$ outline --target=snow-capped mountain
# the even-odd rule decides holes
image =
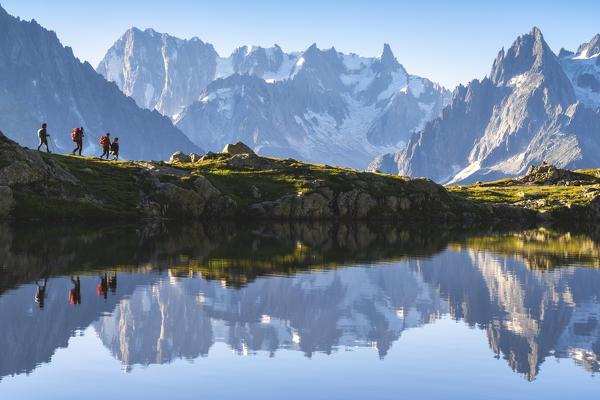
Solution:
[[[577,100],[593,108],[600,107],[600,34],[597,34],[590,42],[582,44],[575,53],[570,52],[563,49],[559,52],[559,58],[565,72],[573,84]]]
[[[96,70],[108,80],[114,82],[127,95],[133,98],[140,107],[157,110],[166,115],[177,114],[187,105],[196,100],[200,92],[214,79],[217,67],[217,54],[212,45],[207,44],[196,38],[184,40],[158,33],[150,28],[144,32],[132,27],[111,47]]]
[[[474,80],[466,86],[459,86],[454,92],[450,103],[437,118],[425,125],[424,129],[414,135],[404,149],[396,153],[379,156],[368,169],[410,176],[425,176],[442,183],[469,183],[479,180],[490,180],[524,173],[530,165],[544,161],[564,168],[582,168],[600,165],[600,119],[599,98],[595,87],[600,77],[597,66],[597,38],[581,47],[575,55],[563,51],[560,58],[554,54],[545,41],[539,29],[535,28],[529,34],[519,37],[508,51],[502,50],[494,62],[490,75],[482,80]]]
[[[340,53],[334,49],[322,50],[313,45],[303,52],[286,53],[277,45],[271,48],[244,46],[237,49],[228,57],[218,57],[212,46],[197,39],[183,40],[149,30],[143,31],[133,28],[124,34],[108,52],[97,71],[115,83],[141,106],[157,110],[173,119],[178,127],[196,144],[209,150],[219,151],[225,144],[241,140],[255,149],[259,154],[280,157],[293,157],[308,161],[364,168],[375,155],[400,148],[413,132],[423,127],[426,122],[434,117],[449,100],[450,94],[446,89],[426,79],[408,74],[386,44],[380,57],[372,58]]]
[[[48,123],[52,150],[60,152],[70,152],[74,147],[71,141],[71,129],[76,126],[85,126],[84,154],[99,154],[98,137],[107,132],[120,139],[122,158],[155,159],[164,159],[177,150],[200,151],[198,147],[189,141],[169,120],[158,113],[139,108],[113,84],[109,83],[88,64],[79,62],[69,47],[63,47],[54,32],[48,31],[34,21],[28,22],[11,16],[0,6],[0,129],[9,137],[26,146],[37,146],[37,130],[43,121]]]

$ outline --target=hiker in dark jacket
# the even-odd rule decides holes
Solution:
[[[100,140],[100,144],[103,149],[103,152],[99,159],[102,159],[106,154],[106,159],[110,158],[109,157],[111,141],[110,143],[110,133],[106,133],[106,135],[101,137]]]
[[[82,147],[82,143],[84,135],[84,129],[85,128],[82,127],[78,128],[74,128],[72,134],[72,141],[74,141],[75,142],[77,147],[73,150],[72,154],[74,155],[78,150],[78,153],[81,157]]]
[[[43,123],[41,127],[42,128],[38,130],[39,143],[37,151],[38,150],[39,151],[42,145],[45,145],[46,149],[47,152],[50,153],[48,145],[48,141],[47,138],[51,135],[47,133],[47,124]]]
[[[39,285],[37,280],[36,283],[36,289],[35,302],[39,304],[39,308],[44,308],[44,303],[46,296],[47,298],[46,293],[47,279],[45,276],[42,287]]]
[[[75,281],[71,275],[71,281],[73,285],[73,288],[69,290],[69,296],[70,304],[74,305],[78,305],[81,304],[81,285],[80,278],[78,275]]]
[[[118,161],[119,151],[119,147],[118,138],[114,138],[114,139],[110,146],[110,153],[114,155],[114,156],[113,160]]]

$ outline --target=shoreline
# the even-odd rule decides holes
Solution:
[[[459,224],[514,222],[525,224],[565,220],[592,220],[600,218],[600,179],[596,170],[570,172],[550,167],[532,167],[527,175],[517,178],[465,186],[444,187],[424,178],[412,178],[306,163],[290,159],[277,159],[258,156],[252,153],[209,153],[202,157],[180,156],[168,163],[161,161],[102,161],[95,158],[42,153],[22,147],[0,133],[0,218],[17,221],[36,220],[61,221],[159,221],[163,220],[296,221],[347,221],[425,222]]]

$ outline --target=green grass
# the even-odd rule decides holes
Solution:
[[[590,199],[582,197],[586,190],[586,186],[527,186],[523,185],[515,186],[510,186],[506,183],[505,186],[493,186],[489,184],[483,185],[455,186],[447,188],[450,193],[462,199],[467,200],[474,201],[478,203],[497,203],[514,204],[526,200],[546,199],[546,205],[538,208],[541,209],[551,209],[554,203],[567,202],[572,205],[576,205],[585,206]]]
[[[534,229],[521,232],[468,237],[463,241],[450,244],[450,249],[459,250],[466,248],[477,251],[494,252],[505,256],[516,257],[525,261],[529,268],[546,270],[575,263],[600,268],[600,247],[596,241],[586,234],[562,233],[544,229]]]
[[[139,214],[136,208],[140,201],[140,186],[136,183],[135,178],[140,172],[140,168],[128,162],[103,161],[93,158],[76,157],[42,153],[44,158],[53,160],[79,180],[78,184],[73,184],[56,181],[45,182],[43,190],[39,184],[16,188],[17,206],[15,213],[17,217],[40,218],[97,218],[110,217],[137,218]]]

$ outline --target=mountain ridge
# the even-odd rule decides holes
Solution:
[[[335,48],[319,49],[315,43],[302,52],[285,53],[278,45],[268,48],[257,46],[240,46],[229,57],[221,57],[215,52],[201,54],[186,47],[190,42],[162,34],[163,44],[157,44],[148,34],[126,45],[133,35],[130,29],[110,48],[97,70],[108,79],[115,81],[127,95],[132,96],[139,105],[156,109],[171,117],[177,126],[196,144],[209,150],[218,151],[227,143],[243,141],[262,155],[285,158],[292,157],[319,163],[364,168],[376,154],[398,148],[405,143],[410,134],[435,115],[449,99],[449,92],[441,86],[424,78],[408,74],[393,54],[389,45],[385,43],[380,57],[366,57],[338,52]],[[179,54],[196,54],[194,68],[181,67],[179,58],[168,59],[162,56],[173,46],[170,42],[180,43]],[[188,77],[195,77],[197,70],[204,70],[206,79],[193,83]],[[174,87],[173,82],[186,82],[186,86]],[[146,93],[153,93],[153,100],[149,102]],[[157,102],[158,98],[165,99],[163,103]],[[172,107],[164,107],[169,101]],[[137,29],[138,36],[144,33]]]
[[[404,149],[377,157],[368,169],[410,176],[424,176],[445,184],[472,183],[478,180],[491,180],[520,175],[531,165],[538,165],[545,161],[563,168],[590,168],[600,164],[600,158],[594,154],[600,145],[597,135],[600,125],[600,111],[593,98],[589,98],[575,85],[578,78],[574,72],[565,68],[566,63],[581,63],[576,56],[561,50],[561,58],[555,55],[546,43],[540,30],[534,27],[529,34],[519,36],[507,51],[501,50],[495,59],[489,76],[455,89],[450,104],[443,109],[439,117],[425,125],[424,129],[414,134]],[[588,77],[586,82],[594,82]]]
[[[0,122],[10,135],[24,145],[37,146],[37,130],[42,122],[48,123],[48,131],[51,135],[50,142],[53,151],[70,152],[74,146],[69,135],[73,126],[84,126],[87,135],[84,141],[84,150],[87,154],[100,152],[96,139],[108,131],[122,140],[121,154],[124,158],[164,159],[179,148],[200,152],[200,148],[193,144],[166,118],[157,113],[139,108],[114,85],[95,72],[91,65],[76,58],[70,48],[62,45],[55,32],[45,29],[34,20],[28,22],[11,16],[0,7],[0,88],[10,103],[7,108],[17,113],[1,113]],[[35,121],[38,126],[32,130]]]

